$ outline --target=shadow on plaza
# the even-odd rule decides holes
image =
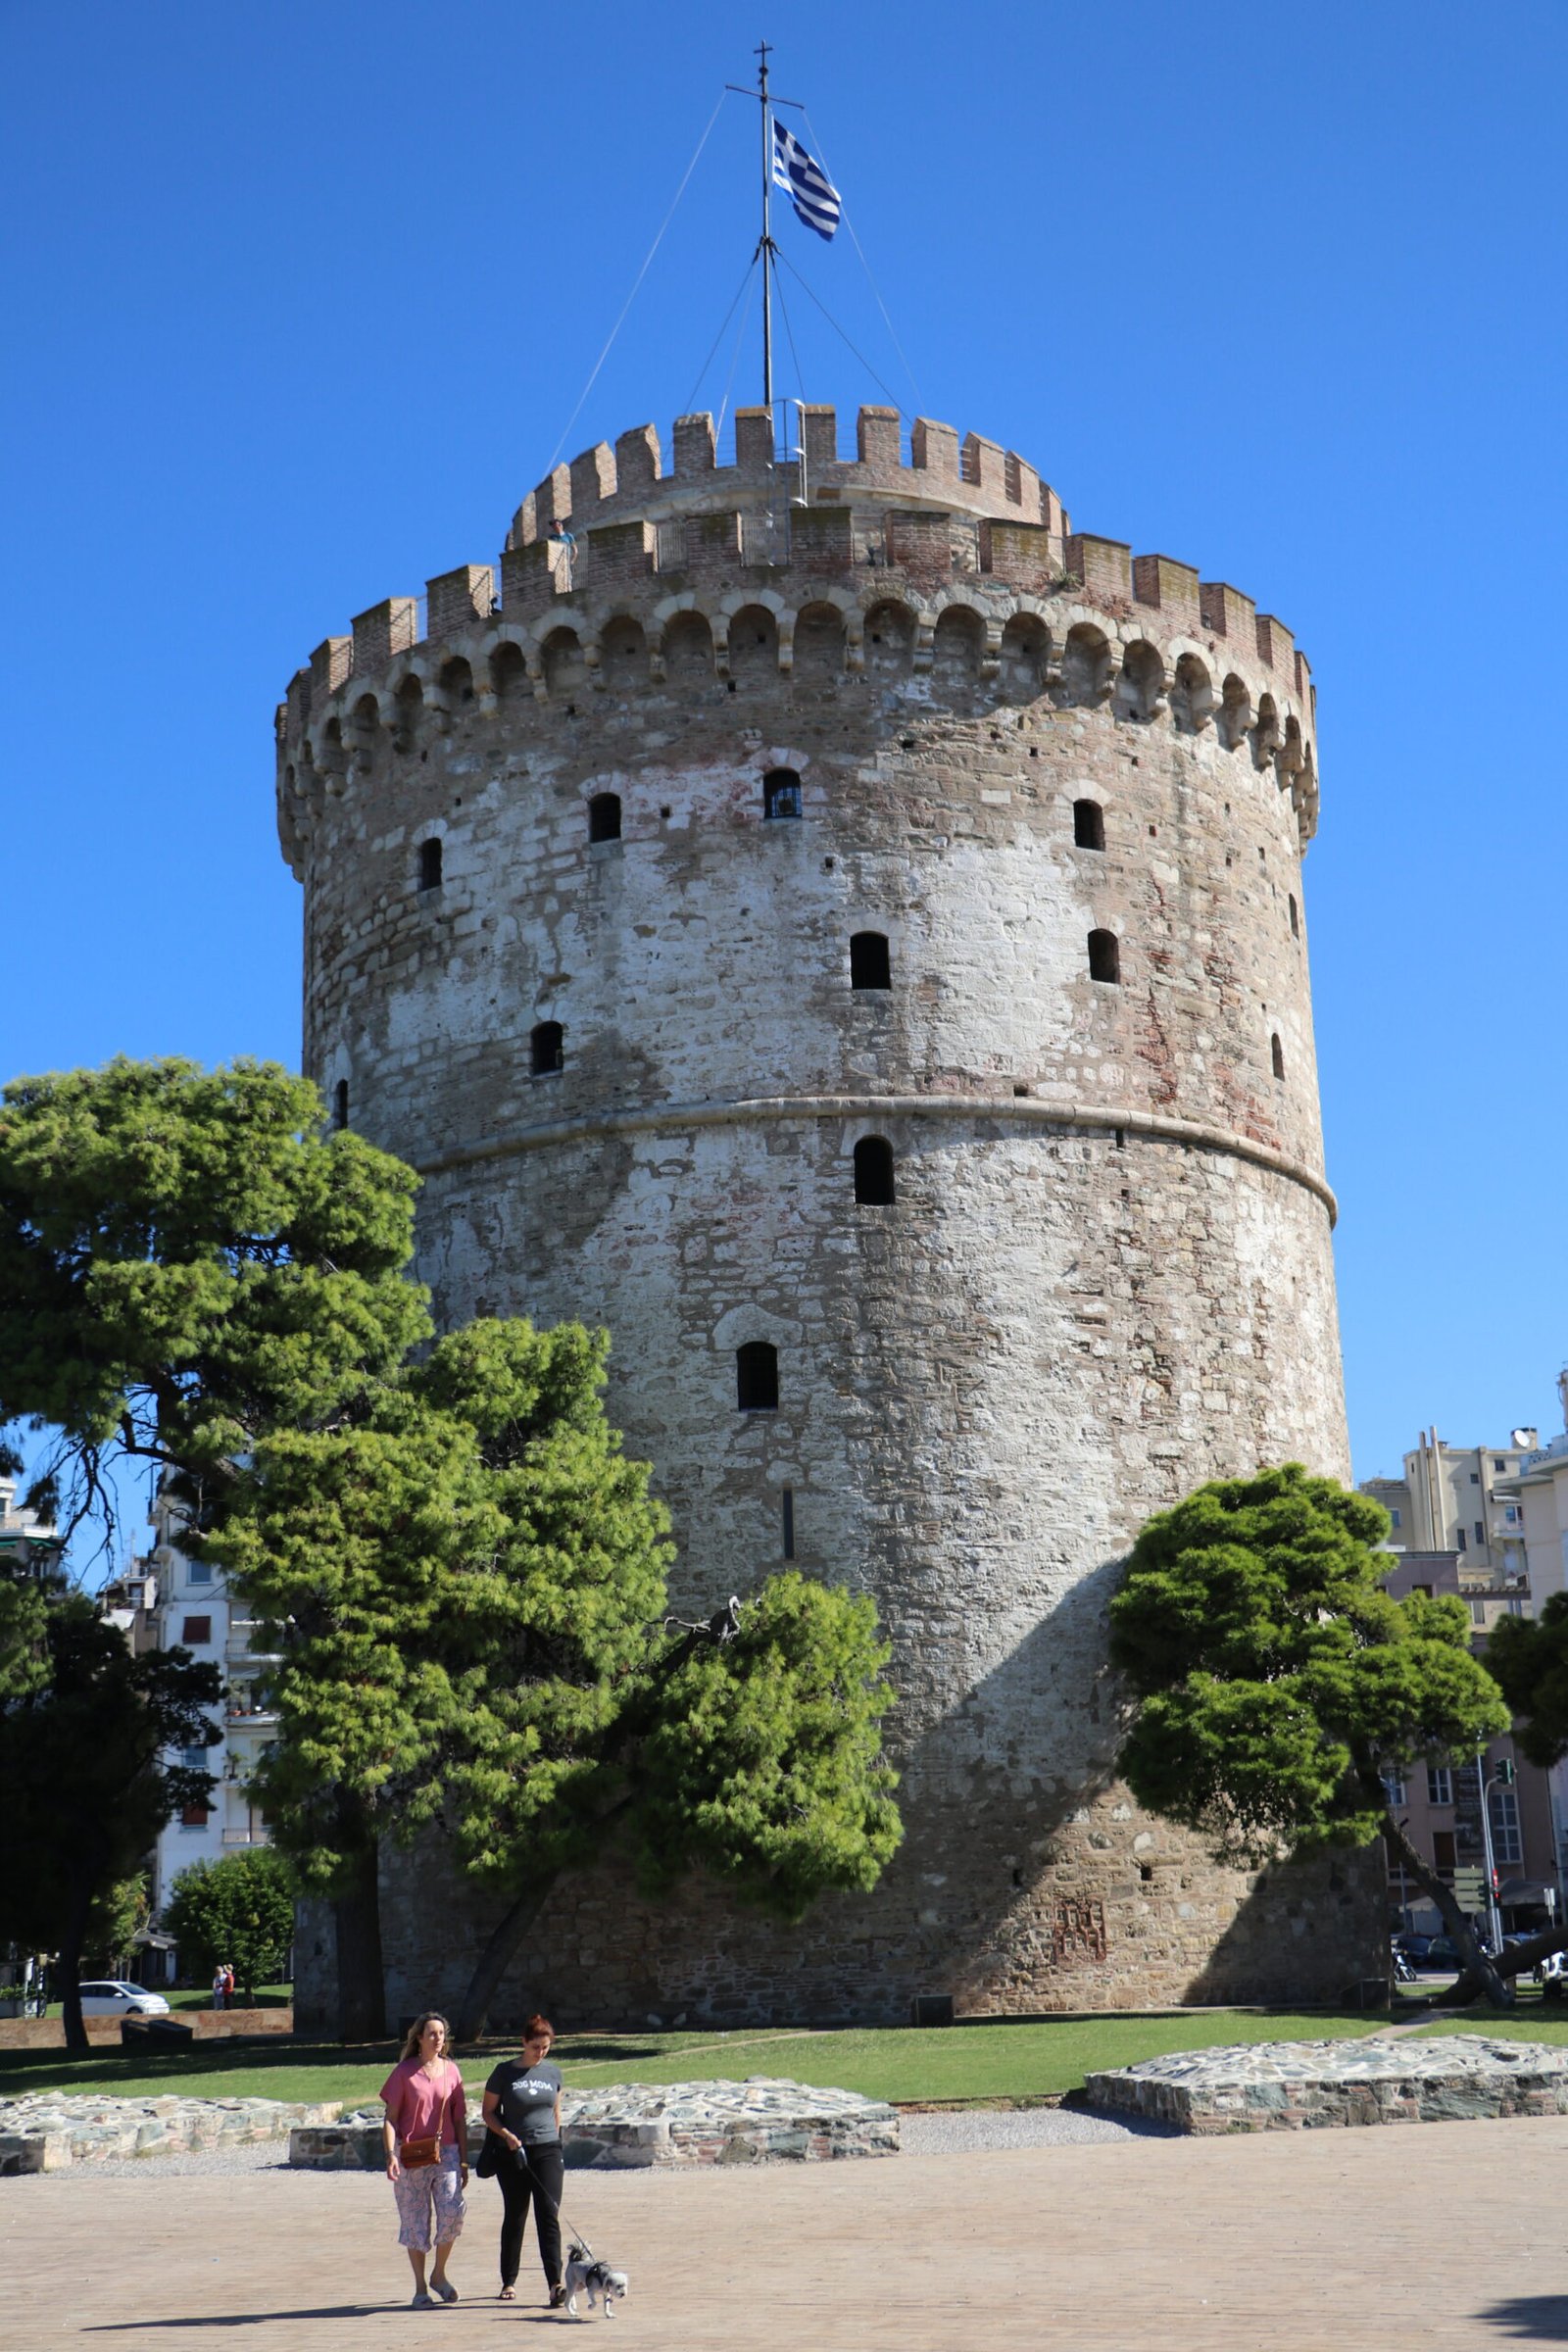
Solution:
[[[1568,2294],[1511,2298],[1493,2305],[1478,2315],[1503,2334],[1518,2340],[1568,2344]]]
[[[84,2328],[82,2333],[111,2332],[139,2332],[154,2329],[194,2329],[382,2316],[401,2306],[375,2301],[276,2310],[141,2319],[115,2323],[101,2323]]]

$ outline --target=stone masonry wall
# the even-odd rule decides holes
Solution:
[[[279,715],[279,827],[307,890],[306,1065],[360,1130],[422,1169],[418,1266],[446,1322],[488,1311],[607,1323],[614,1337],[609,1406],[675,1513],[677,1601],[706,1608],[780,1564],[787,1489],[800,1566],[872,1589],[893,1642],[906,1845],[873,1897],[829,1905],[793,1934],[738,1917],[706,1891],[649,1918],[609,1871],[563,1888],[501,2004],[577,2022],[902,2016],[920,1991],[989,2012],[1227,1997],[1329,1997],[1377,1968],[1377,1888],[1359,1863],[1244,1881],[1132,1808],[1110,1779],[1117,1706],[1104,1673],[1104,1603],[1138,1524],[1204,1479],[1290,1457],[1344,1476],[1347,1457],[1299,873],[1316,808],[1311,683],[1287,632],[1184,566],[1069,534],[1037,475],[980,455],[917,512],[874,505],[897,461],[871,434],[876,479],[821,514],[774,500],[764,464],[610,490],[605,462],[560,469],[553,514],[584,484],[589,523],[574,555],[539,536],[540,493],[520,511],[501,612],[478,566],[431,583],[427,643],[398,599],[320,650]],[[389,1861],[388,1970],[394,2007],[457,2000],[476,1931],[437,1856]],[[760,1339],[778,1349],[778,1411],[737,1411],[735,1349]],[[895,1201],[856,1202],[853,1148],[871,1134],[893,1146]],[[851,987],[850,938],[887,938],[891,987]],[[320,1922],[302,1931],[301,2018],[320,1995]],[[764,817],[763,775],[800,777],[801,818]],[[619,838],[590,842],[589,802],[617,796]],[[533,1073],[530,1039],[560,1023],[564,1066]],[[1090,977],[1089,933],[1113,935],[1120,977]],[[1104,847],[1077,846],[1074,806],[1098,808]],[[1019,483],[1041,519],[997,520]]]

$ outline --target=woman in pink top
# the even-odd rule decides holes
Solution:
[[[435,2298],[454,2304],[460,2293],[445,2275],[450,2251],[463,2227],[467,2177],[466,2101],[460,2070],[447,2056],[451,2029],[440,2013],[424,2013],[415,2020],[405,2038],[400,2059],[380,2088],[386,2111],[383,2129],[387,2176],[394,2188],[400,2220],[399,2241],[408,2252],[415,2278],[414,2306],[430,2307]],[[434,2222],[435,2260],[426,2288],[425,2267]]]

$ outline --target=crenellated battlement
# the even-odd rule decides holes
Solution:
[[[707,412],[675,419],[667,467],[657,430],[651,423],[595,446],[549,474],[517,508],[507,542],[509,551],[545,539],[558,525],[578,533],[603,521],[658,520],[703,504],[758,512],[781,501],[808,507],[858,500],[940,508],[964,515],[1038,524],[1061,538],[1071,526],[1055,493],[1026,460],[974,433],[961,438],[952,426],[924,417],[913,419],[906,457],[898,410],[862,405],[857,414],[855,458],[840,457],[837,411],[832,405],[801,405],[798,439],[787,455],[778,453],[772,417],[764,407],[736,412],[733,463],[719,466],[714,421]]]
[[[1194,566],[1070,527],[1054,492],[1011,452],[920,418],[911,437],[914,464],[903,465],[896,411],[861,409],[855,465],[836,464],[833,410],[805,411],[805,499],[789,491],[800,470],[771,463],[766,411],[740,412],[736,466],[716,468],[710,416],[677,419],[669,475],[651,425],[582,455],[530,494],[497,565],[466,564],[428,580],[424,597],[391,597],[355,617],[350,635],[325,639],[291,683],[278,721],[280,800],[297,800],[303,776],[347,766],[353,742],[372,726],[407,744],[422,723],[448,724],[455,694],[489,710],[519,685],[541,703],[734,678],[733,623],[747,614],[748,678],[760,684],[756,640],[782,681],[800,675],[796,649],[808,642],[812,680],[896,691],[901,674],[919,681],[920,698],[976,715],[983,705],[1037,701],[1106,709],[1111,717],[1216,739],[1274,770],[1294,804],[1302,846],[1315,830],[1318,802],[1312,675],[1290,630],[1228,583],[1203,581]]]

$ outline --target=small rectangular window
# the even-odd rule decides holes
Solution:
[[[1480,1480],[1479,1473],[1472,1471],[1469,1475],[1469,1483],[1475,1485],[1480,1485]]]
[[[1385,1774],[1382,1779],[1387,1802],[1393,1808],[1402,1807],[1407,1802],[1406,1786],[1402,1776],[1394,1774]]]
[[[1505,1516],[1506,1524],[1513,1526],[1517,1524],[1519,1515],[1517,1507],[1512,1504],[1505,1506]]]
[[[1429,1766],[1427,1773],[1428,1803],[1436,1807],[1450,1807],[1453,1801],[1451,1768],[1447,1767]]]
[[[1400,1510],[1396,1507],[1391,1507],[1390,1512],[1391,1525],[1395,1529],[1400,1528],[1402,1523]]]
[[[795,1526],[793,1490],[787,1487],[781,1493],[782,1518],[782,1551],[785,1560],[793,1560],[795,1556]]]
[[[1462,1553],[1468,1549],[1466,1531],[1461,1527],[1455,1530],[1455,1549]]]
[[[186,1746],[179,1750],[179,1760],[182,1767],[190,1770],[201,1771],[206,1769],[208,1750],[202,1746]]]
[[[1486,1541],[1485,1525],[1483,1521],[1478,1520],[1473,1523],[1473,1530],[1474,1540],[1478,1547],[1484,1547]]]
[[[213,1580],[213,1571],[212,1564],[205,1560],[192,1558],[187,1561],[187,1573],[189,1583],[194,1586],[210,1585]]]
[[[187,1828],[204,1829],[210,1818],[210,1808],[202,1804],[186,1805],[180,1813],[181,1827]]]
[[[1455,1838],[1452,1832],[1435,1832],[1433,1838],[1434,1867],[1438,1876],[1446,1881],[1453,1879],[1456,1865]]]
[[[188,1645],[209,1643],[212,1639],[212,1620],[210,1615],[188,1615],[184,1618],[181,1639],[183,1643]]]

